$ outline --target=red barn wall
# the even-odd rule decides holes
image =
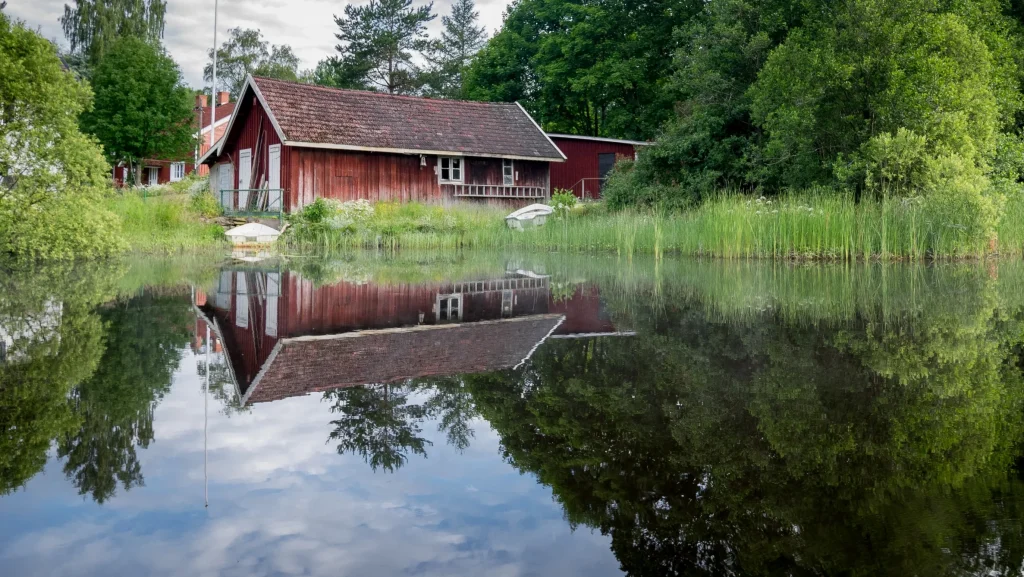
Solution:
[[[291,212],[321,197],[346,201],[364,199],[369,201],[430,202],[446,202],[455,200],[451,193],[443,190],[435,170],[438,162],[437,156],[426,155],[426,166],[422,165],[420,155],[409,155],[301,148],[294,148],[290,153],[294,162],[288,175],[287,207]],[[464,184],[502,185],[502,160],[493,158],[464,158]],[[514,185],[547,188],[548,162],[515,160],[513,165],[518,177]],[[482,200],[474,198],[465,200]]]
[[[567,157],[566,163],[551,163],[551,192],[556,188],[572,190],[577,197],[581,196],[583,191],[582,179],[595,179],[599,178],[599,170],[598,155],[602,153],[615,153],[618,157],[633,159],[636,151],[635,146],[631,144],[555,137],[551,136],[552,140]],[[587,196],[591,199],[593,194],[600,194],[600,182],[593,180],[587,180],[586,185]]]
[[[238,170],[240,150],[252,149],[252,175],[253,188],[258,187],[262,176],[264,183],[268,178],[269,146],[282,143],[267,113],[254,95],[250,94],[245,103],[239,103],[235,110],[235,125],[231,134],[225,144],[223,153],[219,159],[219,163],[231,163],[234,167],[232,184],[234,188],[249,188],[248,183],[240,186]],[[290,168],[291,156],[289,147],[281,146],[281,186],[286,189],[285,198],[288,207],[288,177]]]

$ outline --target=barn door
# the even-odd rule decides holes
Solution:
[[[283,191],[281,191],[281,181],[280,177],[281,163],[281,145],[277,144],[269,147],[268,168],[269,207],[270,210],[279,210],[281,206]]]
[[[238,196],[239,209],[244,210],[248,208],[249,189],[251,188],[251,179],[252,149],[244,149],[239,152],[238,187],[239,191]]]

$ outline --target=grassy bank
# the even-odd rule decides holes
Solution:
[[[296,215],[285,243],[294,250],[335,250],[353,248],[470,248],[619,253],[624,254],[674,254],[732,259],[871,260],[983,257],[991,251],[989,241],[972,238],[959,226],[935,217],[919,202],[896,200],[855,204],[851,198],[833,195],[797,196],[772,200],[725,195],[684,213],[637,212],[633,211],[609,212],[600,204],[579,206],[564,218],[554,218],[541,228],[520,232],[508,230],[503,221],[506,210],[477,206],[438,207],[415,204],[377,204],[370,210],[314,215]],[[1024,197],[1009,198],[999,229],[997,249],[1002,255],[1021,255],[1024,250]]]
[[[207,221],[194,205],[191,195],[185,193],[145,196],[140,192],[127,191],[107,199],[104,204],[105,208],[118,216],[121,222],[122,234],[133,252],[165,254],[211,250],[225,249],[223,230],[220,226]]]

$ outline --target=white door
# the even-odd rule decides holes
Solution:
[[[240,328],[248,328],[249,324],[249,297],[247,287],[247,280],[245,272],[239,271],[236,273],[235,312],[235,325]]]
[[[251,174],[251,157],[252,153],[251,149],[244,149],[239,152],[238,184],[239,194],[239,208],[243,210],[248,207],[248,200],[249,194],[247,189],[251,188],[251,184],[250,180]]]
[[[269,205],[269,210],[279,210],[281,206],[281,184],[280,180],[281,156],[281,144],[269,146],[268,171]]]
[[[280,293],[280,273],[267,273],[267,297],[265,313],[265,332],[267,336],[277,337],[278,321],[278,300]]]
[[[229,192],[223,192],[233,190],[233,166],[228,163],[218,165],[219,189],[218,196],[221,200],[222,204],[225,209],[234,209],[234,195]]]
[[[159,167],[148,167],[148,185],[155,185],[159,184]]]

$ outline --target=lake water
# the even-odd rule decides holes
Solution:
[[[1024,559],[1024,266],[1014,261],[925,265],[805,265],[542,255],[356,255],[333,259],[295,258],[254,263],[159,259],[0,272],[0,575],[509,575],[1020,575]]]

